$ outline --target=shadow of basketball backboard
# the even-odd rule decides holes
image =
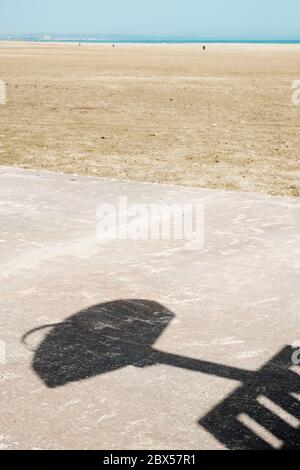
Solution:
[[[23,340],[26,344],[31,335],[43,330],[47,334],[36,349],[32,365],[35,372],[49,388],[61,387],[67,384],[114,371],[131,365],[140,368],[150,367],[161,364],[237,381],[242,384],[235,391],[200,420],[199,424],[213,435],[229,449],[277,449],[300,448],[300,404],[296,395],[300,393],[300,376],[293,370],[291,358],[293,353],[292,347],[286,347],[256,372],[159,351],[153,346],[176,315],[159,303],[147,300],[122,300],[94,306],[78,313],[58,325],[46,325],[32,330],[24,336]]]

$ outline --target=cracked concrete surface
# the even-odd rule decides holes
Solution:
[[[253,446],[250,437],[242,432],[233,442],[227,435],[232,427],[231,407],[221,415],[219,411],[228,400],[235,400],[234,410],[258,438],[257,445],[267,443],[273,447],[289,444],[288,430],[278,427],[279,443],[276,434],[277,410],[264,424],[245,422],[246,396],[234,398],[239,387],[243,387],[243,373],[226,377],[226,371],[245,371],[245,381],[268,363],[277,378],[277,392],[287,395],[293,402],[282,422],[288,423],[293,431],[290,441],[294,448],[299,442],[299,376],[285,353],[285,365],[276,367],[271,360],[300,338],[300,203],[298,199],[276,198],[255,194],[202,190],[150,184],[121,182],[5,167],[0,167],[1,273],[0,339],[6,345],[6,363],[0,364],[0,449],[221,449]],[[148,306],[156,304],[170,312],[170,322],[154,340],[155,351],[178,357],[177,364],[146,363],[139,367],[135,360],[113,370],[89,371],[84,379],[73,380],[59,387],[50,388],[33,367],[36,352],[53,330],[54,326],[38,329],[45,325],[61,324],[80,312],[111,302],[118,309],[119,302],[140,299]],[[125,195],[133,202],[156,203],[202,202],[205,208],[205,242],[203,250],[195,252],[185,251],[183,242],[161,241],[130,241],[102,243],[96,240],[96,208],[103,202],[117,202],[118,197]],[[270,374],[259,378],[256,392],[261,394],[273,380]],[[21,338],[33,329],[37,329],[24,343]],[[191,358],[194,367],[179,358]],[[78,362],[86,356],[77,352]],[[280,374],[289,377],[284,382]]]

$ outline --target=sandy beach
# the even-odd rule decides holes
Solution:
[[[204,52],[201,45],[135,45],[85,44],[44,44],[1,42],[0,47],[0,79],[7,84],[7,104],[0,107],[0,164],[129,180],[178,184],[187,186],[261,192],[273,195],[300,196],[300,108],[292,104],[292,82],[300,78],[300,45],[209,45]]]

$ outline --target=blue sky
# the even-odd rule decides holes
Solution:
[[[0,0],[0,34],[47,33],[84,33],[154,35],[196,37],[205,39],[300,39],[300,0],[294,0]]]

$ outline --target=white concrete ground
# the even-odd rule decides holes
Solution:
[[[174,449],[275,448],[300,447],[300,383],[298,367],[293,367],[292,354],[297,358],[297,351],[289,347],[300,338],[300,203],[298,199],[281,199],[252,194],[188,189],[167,186],[120,182],[4,167],[0,167],[1,279],[0,334],[0,449]],[[202,202],[205,207],[205,243],[202,251],[187,251],[183,242],[165,241],[125,241],[101,243],[95,237],[97,206],[104,202],[116,203],[119,196],[128,196],[130,202],[159,203]]]

